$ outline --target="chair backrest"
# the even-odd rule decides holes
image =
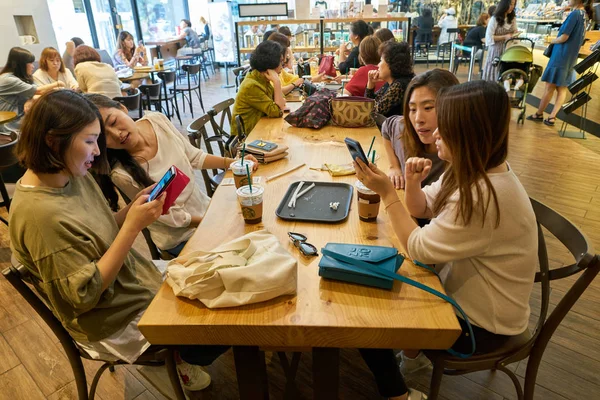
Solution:
[[[17,164],[18,160],[14,153],[14,149],[19,139],[19,135],[15,132],[10,132],[10,141],[6,143],[0,145],[0,172],[5,169],[12,166]]]
[[[162,81],[158,81],[153,83],[149,82],[146,82],[140,85],[138,88],[142,93],[145,96],[155,97],[160,96],[160,91],[162,83]]]
[[[202,148],[202,143],[203,141],[208,153],[212,154],[212,143],[217,142],[220,149],[224,149],[223,141],[225,140],[219,135],[209,136],[206,126],[211,120],[211,118],[207,113],[191,122],[187,127],[188,137],[192,145],[200,149]],[[211,184],[211,176],[208,169],[200,169],[205,183],[205,185],[208,195],[212,197],[214,190],[213,186]],[[216,175],[220,172],[216,169],[211,169],[212,176]]]
[[[140,89],[127,89],[128,96],[121,96],[113,98],[113,100],[117,101],[122,104],[130,111],[139,111],[139,118],[142,118],[141,95]]]
[[[176,82],[176,72],[174,71],[162,71],[157,73],[157,76],[162,80],[164,85],[168,85],[175,84]]]
[[[387,118],[383,115],[378,113],[373,112],[372,114],[371,112],[371,116],[375,122],[377,126],[381,133],[383,123],[385,122]]]
[[[231,107],[235,102],[234,98],[230,98],[215,105],[212,109],[207,112],[210,118],[211,125],[216,136],[220,136],[225,138],[225,140],[230,137],[230,133],[226,129],[226,124],[229,125],[232,118]],[[219,142],[219,147],[222,156],[225,152],[221,142]],[[220,115],[219,121],[217,123],[217,117]]]
[[[194,75],[199,73],[201,69],[201,65],[199,64],[185,64],[181,66],[182,70],[186,72],[190,75]]]
[[[98,52],[101,58],[101,62],[104,63],[108,64],[114,67],[113,61],[111,56],[110,55],[106,50],[102,49],[96,49]]]

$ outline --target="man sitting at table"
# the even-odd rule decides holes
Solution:
[[[274,118],[281,117],[286,104],[282,91],[279,75],[281,71],[286,51],[280,44],[269,40],[259,44],[251,55],[250,62],[251,70],[243,80],[238,92],[232,113],[231,130],[232,135],[238,135],[235,119],[237,115],[241,116],[247,133],[249,133],[263,116]]]

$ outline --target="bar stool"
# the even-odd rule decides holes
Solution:
[[[180,124],[182,124],[178,104],[176,100],[176,71],[164,71],[162,72],[158,72],[157,74],[159,78],[162,82],[162,97],[160,101],[165,103],[166,110],[166,114],[169,119],[176,114]],[[172,108],[169,108],[169,103]],[[162,103],[161,106],[162,109]]]
[[[180,67],[185,72],[187,79],[187,87],[179,87],[175,89],[175,93],[182,93],[183,109],[184,114],[185,112],[185,103],[187,99],[189,105],[192,118],[194,117],[193,109],[193,105],[192,92],[195,92],[200,102],[201,107],[204,113],[205,111],[202,99],[200,82],[200,78],[201,64],[185,64]],[[192,79],[196,82],[192,85]]]

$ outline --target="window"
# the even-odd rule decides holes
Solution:
[[[172,37],[176,35],[176,28],[182,19],[186,18],[184,0],[136,0],[138,8],[142,33],[144,40],[151,41],[168,38]]]

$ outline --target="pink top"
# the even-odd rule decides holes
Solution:
[[[378,69],[378,65],[367,65],[359,68],[357,72],[353,76],[350,81],[346,84],[344,89],[349,92],[350,92],[352,96],[365,96],[365,90],[367,85],[368,79],[368,72],[374,70]],[[378,82],[375,86],[375,91],[378,91],[382,87],[385,82]]]

